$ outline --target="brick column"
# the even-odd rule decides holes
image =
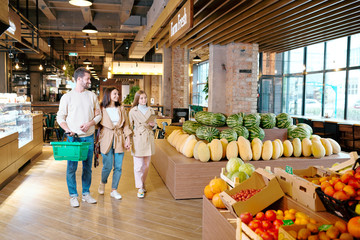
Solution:
[[[231,114],[240,112],[253,113],[257,111],[257,90],[258,78],[257,74],[258,62],[258,44],[231,43],[225,46],[216,46],[210,45],[209,74],[209,111],[216,112],[221,112],[229,115]]]
[[[161,89],[161,94],[160,105],[164,105],[164,115],[169,116],[171,116],[172,112],[172,93],[171,89],[172,89],[171,85],[172,73],[172,52],[171,48],[165,48],[164,46],[163,51],[163,75],[161,81],[162,88]]]
[[[152,75],[150,79],[151,79],[151,91],[150,98],[154,98],[154,105],[155,105],[159,104],[160,106],[159,100],[161,88],[161,76],[153,75]]]
[[[187,50],[179,47],[172,48],[172,85],[171,89],[172,93],[172,108],[188,108],[189,100],[189,83],[188,52]]]

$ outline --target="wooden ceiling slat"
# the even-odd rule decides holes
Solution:
[[[351,35],[359,32],[360,28],[360,24],[355,26],[340,27],[336,29],[335,29],[331,32],[326,34],[322,33],[317,34],[312,36],[313,37],[305,37],[301,39],[294,41],[276,45],[276,44],[261,47],[262,50],[273,51],[287,51],[290,49],[294,49],[298,47],[299,46],[306,46],[314,44],[321,42],[327,41],[342,37]],[[345,35],[348,34],[350,35]]]
[[[211,0],[213,1],[207,1],[205,5],[203,6],[202,7],[202,8],[195,12],[195,8],[194,11],[193,19],[194,18],[195,18],[202,14],[204,14],[204,11],[205,13],[207,9],[214,7],[213,5],[218,5],[217,1]]]
[[[304,12],[295,15],[290,18],[284,19],[280,22],[276,24],[260,30],[250,35],[251,36],[242,37],[241,40],[245,42],[250,42],[255,41],[261,37],[266,37],[270,35],[268,34],[273,34],[286,28],[292,29],[295,26],[303,22],[320,16],[332,11],[337,11],[342,8],[347,6],[346,5],[352,3],[344,1],[340,2],[335,0],[336,1],[328,1],[313,8],[311,8]]]
[[[152,38],[154,38],[159,31],[166,26],[168,21],[172,18],[176,11],[177,7],[178,7],[182,4],[183,0],[173,0],[169,1],[164,9],[160,14],[160,15],[155,22],[146,36],[143,42],[143,46],[147,46],[146,45]]]
[[[360,28],[354,28],[349,30],[336,33],[330,37],[329,36],[321,38],[318,38],[300,42],[287,46],[280,46],[277,48],[272,47],[268,49],[264,49],[262,48],[258,51],[262,51],[279,52],[277,53],[282,52],[293,50],[299,48],[308,46],[326,41],[334,40],[339,38],[346,37],[351,35],[356,34],[360,32]]]
[[[332,20],[332,18],[338,16],[347,12],[359,6],[355,4],[345,6],[341,4],[337,4],[326,9],[324,9],[318,12],[313,13],[309,15],[298,18],[295,22],[291,22],[281,25],[283,26],[276,27],[268,31],[266,35],[260,34],[256,37],[242,39],[242,41],[247,41],[251,42],[256,41],[256,42],[269,40],[269,35],[273,38],[270,40],[278,39],[282,39],[283,35],[289,32],[294,31],[299,28],[303,28],[307,26],[311,26],[315,24],[319,21],[324,21],[324,19]],[[235,41],[240,41],[239,39]]]
[[[228,28],[249,17],[249,12],[251,12],[254,14],[263,10],[264,11],[269,11],[267,8],[278,1],[269,0],[265,0],[258,4],[257,4],[249,9],[243,9],[246,11],[242,11],[237,17],[233,18],[225,23],[213,25],[209,27],[208,31],[206,31],[206,35],[200,38],[198,38],[187,46],[190,48],[193,47],[200,45],[200,43],[204,43],[201,46],[205,45],[205,41],[206,41],[210,38],[222,32],[223,30]]]
[[[350,15],[345,15],[341,13],[338,14],[337,17],[331,17],[332,21],[326,21],[326,19],[323,19],[318,22],[298,28],[294,29],[295,30],[285,32],[277,36],[273,36],[273,35],[270,36],[271,40],[267,39],[261,40],[257,40],[255,41],[261,45],[271,44],[273,42],[281,42],[290,40],[294,38],[297,38],[305,36],[310,35],[314,32],[319,32],[323,30],[321,29],[331,29],[332,25],[333,26],[346,26],[354,21],[351,19],[353,19],[359,16],[360,11],[360,7],[356,8],[358,9],[354,9]]]
[[[291,10],[287,12],[283,12],[279,8],[279,11],[281,11],[280,15],[270,20],[271,16],[269,16],[269,20],[266,15],[263,19],[258,22],[254,23],[257,25],[249,25],[237,30],[232,34],[225,37],[221,40],[218,40],[217,43],[222,45],[227,44],[236,40],[240,38],[238,37],[246,36],[253,33],[257,33],[261,29],[265,29],[266,27],[273,28],[275,24],[282,21],[286,18],[293,16],[307,9],[316,6],[327,0],[319,1],[314,1],[310,0],[309,2],[302,5],[298,5],[296,8]],[[300,2],[301,1],[297,1],[284,7],[285,10],[288,6],[291,7],[291,5],[299,4]]]
[[[213,44],[219,44],[219,43],[224,41],[224,39],[232,39],[233,37],[238,35],[247,30],[251,29],[255,27],[263,24],[276,17],[282,16],[286,14],[287,12],[291,10],[293,11],[297,10],[299,5],[302,5],[306,2],[302,1],[293,1],[293,2],[286,5],[280,8],[279,8],[275,11],[251,22],[251,24],[244,22],[235,26],[237,30],[231,29],[226,30],[225,32],[220,35],[222,36],[218,36],[216,40],[213,41]],[[232,41],[226,40],[230,42],[227,43],[233,42]]]
[[[214,15],[225,14],[221,10],[224,6],[228,6],[230,5],[226,5],[230,2],[233,7],[236,3],[235,1],[227,0],[226,1],[222,1],[222,3],[221,4],[216,6],[216,7],[217,8],[211,9],[211,11],[207,11],[203,13],[205,15],[203,16],[199,16],[195,18],[194,19],[193,28],[197,26],[201,23],[210,19],[214,17]],[[186,33],[183,38],[179,38],[171,45],[175,47],[181,44],[178,42],[182,40],[185,41],[184,39],[186,35]],[[189,31],[190,32],[192,29],[189,30]],[[212,19],[211,23],[213,21]],[[207,10],[209,10],[208,8]]]
[[[161,48],[167,43],[169,39],[167,38],[162,38],[164,39],[160,40],[159,44],[158,42],[158,47]]]
[[[218,21],[224,22],[226,19],[230,19],[230,15],[235,14],[235,13],[240,11],[239,8],[243,8],[242,4],[246,1],[244,0],[240,0],[242,1],[231,1],[229,4],[223,5],[223,7],[210,16],[204,21],[199,21],[197,24],[197,19],[194,20],[194,26],[192,30],[182,38],[178,40],[178,42],[173,45],[175,47],[186,42],[188,40],[196,36],[201,36],[201,31],[205,29],[206,27],[210,26]],[[260,2],[260,0],[253,0],[248,2],[248,5],[252,3],[253,4],[257,4],[255,3]]]

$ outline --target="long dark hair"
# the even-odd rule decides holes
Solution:
[[[137,106],[139,103],[139,101],[140,95],[145,94],[147,97],[147,93],[146,95],[145,91],[141,90],[139,90],[135,93],[134,100],[132,106],[133,107]],[[146,105],[147,107],[147,102]]]
[[[111,101],[111,93],[113,90],[117,90],[119,93],[119,90],[118,89],[114,87],[110,87],[105,89],[103,99],[100,105],[101,108],[105,108],[108,107]],[[119,102],[115,102],[115,106],[117,107],[121,105],[122,104],[118,101]]]

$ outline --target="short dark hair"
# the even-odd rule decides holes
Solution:
[[[104,108],[108,107],[111,101],[111,93],[113,90],[117,90],[119,93],[119,90],[118,89],[114,87],[109,87],[111,88],[106,88],[104,92],[103,99],[100,105],[100,106]],[[115,106],[117,107],[121,105],[120,102],[115,102]]]
[[[83,78],[85,74],[86,73],[90,74],[90,71],[83,67],[80,67],[76,69],[74,73],[74,78],[76,83],[78,77]]]

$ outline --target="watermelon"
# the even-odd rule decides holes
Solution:
[[[243,125],[247,128],[249,128],[253,126],[259,126],[260,124],[260,115],[255,113],[251,113],[253,114],[249,114],[244,117],[243,121]]]
[[[237,114],[239,115],[239,116],[243,118],[244,118],[246,114],[243,112],[241,112]]]
[[[302,126],[308,129],[311,135],[313,132],[313,130],[311,126],[305,123],[299,123],[295,126]]]
[[[272,113],[261,114],[260,126],[265,129],[271,129],[275,127],[276,123],[276,115]]]
[[[306,127],[302,126],[298,126],[294,128],[290,133],[290,137],[293,138],[299,138],[301,140],[305,138],[310,138],[311,135],[309,130]]]
[[[276,126],[279,128],[288,128],[291,124],[292,126],[292,121],[293,121],[291,117],[286,113],[281,113],[276,116]]]
[[[248,128],[249,134],[249,140],[251,141],[255,138],[260,138],[258,139],[263,140],[265,136],[265,133],[263,129],[257,126],[253,126],[253,127]]]
[[[249,132],[247,128],[243,126],[238,126],[233,128],[236,132],[238,137],[241,136],[242,136],[247,139],[248,139],[249,135]]]
[[[243,118],[239,115],[241,114],[234,114],[230,115],[226,120],[226,123],[228,126],[232,128],[238,126],[242,126],[243,124]]]
[[[238,138],[236,131],[233,129],[227,129],[222,131],[221,131],[220,135],[220,139],[224,138],[227,139],[228,142],[235,141],[237,141],[237,136]]]
[[[211,142],[214,138],[218,139],[220,135],[219,130],[214,127],[205,126],[201,126],[197,128],[196,132],[196,136],[200,139],[205,140],[209,142]]]
[[[289,139],[293,138],[291,136],[291,132],[298,126],[292,125],[288,127],[287,130],[287,135]]]
[[[224,114],[220,113],[213,113],[210,118],[210,126],[216,127],[220,127],[225,125],[226,123],[226,116]]]
[[[210,112],[202,111],[195,113],[195,120],[200,123],[205,125],[209,125],[210,124],[210,120],[212,113]]]
[[[188,120],[189,121],[185,121],[182,127],[182,128],[186,133],[191,134],[196,134],[196,131],[198,127],[202,126],[202,124],[197,122]]]

